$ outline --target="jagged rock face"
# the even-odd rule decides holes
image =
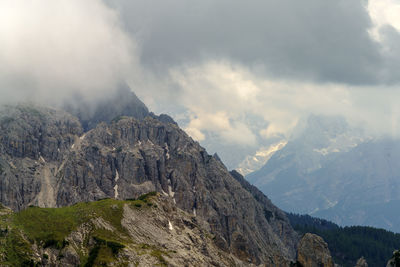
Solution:
[[[94,203],[81,203],[72,208],[76,210],[83,209],[88,213],[79,218],[80,223],[65,234],[63,245],[48,244],[40,239],[34,239],[28,222],[24,222],[26,231],[20,229],[16,230],[18,226],[12,223],[22,214],[14,214],[9,210],[0,208],[0,222],[7,221],[12,225],[11,231],[4,230],[0,223],[0,245],[6,247],[5,251],[0,248],[0,266],[26,266],[22,263],[32,261],[32,266],[134,266],[224,266],[255,266],[242,261],[233,255],[223,251],[214,244],[211,234],[200,226],[196,217],[177,208],[170,197],[157,195],[146,199],[146,202],[140,201],[118,201],[109,199]],[[42,213],[41,209],[31,208],[30,216],[36,220]],[[119,220],[103,215],[92,216],[100,210],[113,213]],[[13,247],[10,241],[11,236],[16,240],[32,240],[28,242],[21,242],[21,247]],[[60,235],[59,228],[53,227],[47,234],[55,236]],[[88,264],[88,255],[93,255],[97,247],[98,255],[92,256],[92,264]],[[112,241],[115,249],[111,251],[107,250],[106,239],[109,245]],[[54,215],[47,219],[53,224],[57,224]],[[10,257],[9,253],[15,253],[20,259]]]
[[[34,106],[28,105],[19,105],[15,107],[4,107],[1,111],[0,121],[1,143],[5,153],[13,157],[20,158],[28,157],[37,160],[42,156],[55,161],[61,159],[63,154],[74,142],[74,136],[82,134],[82,129],[78,119],[64,112],[55,109],[36,107]]]
[[[386,266],[387,267],[399,267],[400,265],[400,251],[398,250],[397,250],[393,252],[393,256],[392,257],[388,262]]]
[[[1,110],[0,121],[0,201],[16,210],[23,208],[30,204],[33,199],[37,197],[41,198],[43,194],[39,194],[42,188],[42,181],[50,178],[49,168],[61,161],[64,155],[68,152],[76,137],[82,134],[82,129],[78,119],[64,112],[46,108],[40,108],[29,105],[20,105],[16,107],[6,107]],[[55,162],[45,167],[45,161]]]
[[[307,267],[334,267],[334,264],[326,242],[320,237],[314,234],[306,233],[301,239],[298,246],[298,263],[300,263],[300,266]]]
[[[52,117],[48,109],[38,109],[34,112],[19,110],[17,127],[2,127],[0,164],[2,170],[0,186],[0,201],[16,211],[31,205],[37,205],[45,207],[58,207],[84,201],[91,201],[104,198],[129,199],[150,191],[157,191],[172,199],[177,207],[196,216],[215,237],[214,241],[221,249],[233,253],[244,261],[285,267],[295,255],[296,235],[290,226],[285,215],[278,209],[261,193],[253,188],[238,175],[232,176],[217,158],[209,155],[200,145],[185,134],[176,124],[163,122],[159,119],[148,117],[141,120],[123,117],[108,124],[102,123],[84,134],[77,119],[65,113],[61,116]],[[41,124],[35,121],[42,117]]]
[[[249,183],[241,174],[234,170],[229,173],[241,184],[243,188],[250,192],[256,201],[263,207],[264,215],[267,219],[271,226],[274,230],[274,232],[279,234],[279,236],[288,247],[291,247],[293,243],[293,240],[298,240],[298,235],[293,231],[291,227],[288,227],[289,222],[285,213],[274,205],[272,203],[261,191],[254,186]]]
[[[361,257],[357,262],[355,267],[368,267],[367,261],[366,261],[364,257]]]

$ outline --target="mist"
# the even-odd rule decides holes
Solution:
[[[43,0],[35,1],[13,0],[0,1],[0,78],[1,102],[28,101],[59,104],[73,96],[88,99],[104,97],[135,72],[136,43],[123,29],[118,13],[99,0],[90,0],[86,1],[72,0],[49,1]]]
[[[57,105],[76,99],[95,102],[106,98],[121,86],[127,84],[153,112],[171,114],[187,132],[212,152],[237,150],[242,157],[275,140],[289,138],[298,121],[311,114],[334,115],[344,116],[351,125],[365,129],[368,135],[400,137],[399,80],[400,53],[397,48],[400,42],[400,22],[389,10],[398,10],[400,6],[395,1],[386,0],[383,6],[378,0],[362,1],[324,1],[308,0],[300,2],[271,0],[240,3],[205,1],[193,3],[181,0],[155,1],[58,0],[2,0],[0,4],[0,103],[28,101]]]

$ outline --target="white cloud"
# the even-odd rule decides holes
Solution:
[[[194,139],[197,136],[204,138],[204,134],[200,136],[198,133],[205,131],[216,133],[223,142],[234,143],[241,145],[256,145],[256,136],[250,129],[243,117],[247,110],[245,106],[253,102],[259,88],[253,83],[251,74],[242,67],[238,65],[234,66],[226,62],[216,62],[212,61],[203,65],[177,68],[171,71],[171,78],[181,89],[179,102],[190,111],[190,121],[186,128],[190,134],[195,133]]]
[[[79,92],[85,97],[95,97],[106,93],[134,71],[135,57],[135,46],[131,38],[124,31],[119,20],[118,14],[112,9],[108,7],[100,0],[59,0],[55,1],[43,0],[1,0],[0,5],[0,83],[2,96],[13,99],[48,100],[62,99],[67,96]]]
[[[370,29],[370,33],[373,38],[378,41],[382,41],[379,31],[384,25],[389,25],[400,31],[400,1],[396,0],[369,0],[367,8],[370,16],[374,24],[373,28]]]
[[[220,139],[227,143],[232,143],[242,145],[256,145],[256,138],[252,132],[245,123],[238,121],[231,117],[225,112],[209,113],[205,110],[195,108],[191,110],[193,110],[192,117],[187,127],[185,127],[185,131],[195,139],[202,142],[205,138],[204,132],[203,134],[202,131],[206,131],[218,134]],[[191,109],[189,106],[187,108]],[[197,112],[193,111],[196,110]]]
[[[253,146],[257,144],[257,135],[266,138],[282,135],[288,135],[301,116],[314,112],[335,113],[340,109],[344,111],[349,110],[351,101],[348,89],[342,86],[322,85],[295,81],[291,82],[257,76],[244,66],[223,61],[212,61],[195,66],[175,68],[171,73],[171,79],[180,86],[180,98],[175,100],[190,111],[189,122],[186,127],[193,137],[203,141],[205,132],[211,132],[217,135],[226,142],[232,142],[242,145]],[[253,129],[246,116],[259,116],[270,125],[265,129]]]
[[[217,5],[212,1],[206,1],[204,9],[176,0],[177,5],[163,4],[167,11],[159,9],[159,3],[121,0],[127,6],[116,4],[125,17],[123,25],[118,12],[100,0],[1,0],[0,5],[0,83],[1,101],[28,99],[45,101],[62,99],[78,92],[89,98],[102,96],[127,79],[135,92],[156,112],[175,114],[181,124],[192,137],[203,142],[212,137],[221,144],[236,144],[243,147],[256,147],[264,139],[289,135],[298,119],[311,113],[344,116],[353,122],[362,124],[375,134],[400,134],[400,114],[397,107],[400,97],[397,86],[355,86],[340,84],[364,84],[381,81],[375,77],[387,76],[396,81],[399,57],[385,50],[396,51],[399,36],[384,35],[380,40],[381,45],[372,42],[366,32],[370,19],[359,1],[313,1],[296,5],[303,7],[298,13],[286,8],[294,6],[291,1],[284,1],[277,6],[274,1],[258,1],[256,6],[236,4],[229,17],[213,17],[213,10],[224,10],[228,2]],[[366,7],[374,24],[376,35],[387,25],[400,29],[400,3],[396,0],[370,0]],[[183,16],[189,7],[201,12],[199,16]],[[327,18],[317,25],[314,20],[322,15]],[[137,32],[144,39],[135,42]],[[381,68],[390,73],[381,75]],[[385,38],[391,42],[386,46]],[[128,34],[124,27],[131,29]],[[394,61],[386,62],[389,57]],[[139,48],[137,43],[145,45]],[[363,74],[357,75],[359,69]]]
[[[400,133],[399,112],[395,112],[397,104],[400,100],[400,94],[395,86],[389,87],[351,86],[340,84],[321,84],[303,81],[275,79],[270,77],[258,75],[243,65],[230,63],[226,61],[211,61],[189,66],[182,66],[171,71],[167,84],[171,87],[178,87],[178,94],[174,95],[173,105],[179,105],[188,111],[185,118],[181,119],[182,125],[191,136],[197,140],[202,141],[211,136],[217,142],[247,146],[257,146],[262,138],[267,139],[279,137],[289,137],[296,123],[302,118],[311,114],[334,115],[342,115],[347,118],[349,122],[365,128],[373,135],[389,134],[396,135]],[[261,126],[257,126],[249,117],[257,117]],[[171,104],[170,110],[174,109]],[[154,102],[163,101],[159,99]]]

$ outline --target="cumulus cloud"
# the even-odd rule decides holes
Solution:
[[[0,4],[0,86],[2,101],[23,100],[37,100],[57,102],[76,93],[87,98],[94,98],[106,94],[111,90],[116,87],[135,71],[136,46],[131,37],[124,31],[117,12],[104,4],[101,0],[60,0],[56,1],[40,0],[2,0]]]

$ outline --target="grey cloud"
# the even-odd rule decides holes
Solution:
[[[226,58],[253,67],[261,66],[270,74],[284,78],[299,79],[310,79],[322,82],[336,82],[352,84],[368,84],[381,82],[380,69],[385,65],[380,45],[369,37],[368,30],[371,26],[371,20],[365,6],[365,2],[358,0],[329,0],[325,1],[315,0],[293,1],[286,0],[216,1],[211,0],[197,1],[175,0],[159,1],[119,0],[119,6],[128,28],[140,37],[142,46],[142,62],[150,68],[160,70],[171,65],[220,58]]]
[[[7,102],[11,99],[58,100],[71,95],[81,94],[88,98],[102,96],[125,80],[152,111],[168,113],[174,116],[184,128],[191,126],[205,136],[204,144],[219,152],[224,145],[229,148],[226,156],[236,149],[243,155],[254,151],[258,145],[267,145],[276,134],[287,134],[296,118],[312,113],[339,114],[355,120],[364,120],[380,132],[399,134],[400,130],[400,112],[397,108],[399,95],[380,94],[388,83],[392,86],[399,81],[400,54],[397,49],[400,39],[399,31],[388,26],[381,28],[382,42],[373,41],[368,32],[372,24],[363,0],[305,0],[301,1],[277,0],[251,0],[247,1],[209,0],[198,1],[180,0],[70,0],[46,1],[2,0],[0,4],[0,102]],[[105,2],[119,11],[104,6]],[[399,121],[394,127],[393,121]]]
[[[400,52],[398,48],[400,43],[400,33],[396,29],[389,25],[386,25],[381,28],[379,32],[382,39],[384,46],[382,50],[382,54],[385,59],[385,66],[380,70],[381,80],[382,80],[389,84],[395,84],[399,82],[400,72]]]
[[[0,103],[16,101],[42,101],[46,103],[59,104],[67,98],[76,95],[89,99],[100,98],[114,89],[136,70],[135,59],[136,55],[135,44],[129,35],[123,30],[117,13],[104,4],[101,0],[70,0],[46,1],[2,0],[0,6]]]

